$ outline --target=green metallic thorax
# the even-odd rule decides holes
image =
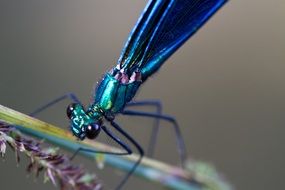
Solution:
[[[89,107],[89,111],[91,111],[93,115],[93,117],[100,114],[99,111],[107,113],[115,114],[121,111],[125,107],[126,103],[130,101],[135,95],[141,83],[142,83],[140,79],[131,79],[127,76],[117,72],[117,73],[118,74],[114,73],[113,74],[109,73],[106,74],[98,85],[96,90],[94,103]]]

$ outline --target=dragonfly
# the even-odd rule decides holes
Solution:
[[[151,157],[153,153],[160,121],[164,121],[169,122],[174,129],[177,143],[177,147],[182,165],[185,161],[186,157],[186,150],[184,141],[178,124],[175,118],[169,115],[162,114],[162,104],[158,101],[134,101],[133,99],[141,85],[161,67],[171,55],[199,29],[213,15],[225,4],[226,0],[150,0],[147,4],[136,24],[130,34],[120,56],[116,65],[106,73],[98,83],[95,91],[93,100],[88,107],[84,107],[75,94],[71,93],[66,94],[58,98],[39,108],[31,114],[33,116],[54,104],[69,97],[73,102],[67,107],[66,114],[70,121],[70,129],[75,136],[80,140],[89,139],[95,139],[99,134],[103,132],[122,148],[123,152],[111,152],[95,150],[81,147],[73,154],[72,158],[80,152],[87,152],[116,155],[129,155],[134,152],[130,147],[131,143],[135,147],[140,156],[128,173],[123,178],[115,189],[121,189],[128,179],[133,173],[141,161],[144,155],[144,151],[142,147],[116,120],[116,115],[121,114],[127,116],[132,116],[150,118],[155,119],[149,144],[148,153]],[[151,106],[156,108],[156,112],[137,111],[131,108],[141,106]],[[124,142],[119,136],[124,137]],[[107,128],[105,122],[109,124]],[[120,135],[115,135],[115,131]]]

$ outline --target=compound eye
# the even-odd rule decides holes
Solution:
[[[73,103],[69,104],[67,108],[66,113],[69,119],[71,119],[72,114],[75,109],[76,105],[77,106],[79,105],[76,103]]]
[[[90,125],[86,126],[85,130],[86,134],[86,137],[89,139],[93,139],[97,137],[100,132],[101,128],[100,125],[96,124],[88,124]]]

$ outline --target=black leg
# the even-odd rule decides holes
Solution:
[[[154,152],[156,144],[158,132],[159,132],[159,121],[161,121],[157,118],[155,118],[152,131],[151,134],[150,140],[148,145],[147,154],[149,157],[153,157]],[[145,106],[154,106],[156,109],[156,114],[162,115],[161,114],[162,110],[162,106],[160,101],[152,100],[144,100],[146,101],[142,101],[130,102],[126,104],[126,107],[130,107]]]
[[[69,98],[76,103],[80,103],[80,102],[76,96],[76,95],[72,93],[69,93],[64,95],[60,97],[59,97],[56,99],[55,99],[48,103],[40,107],[28,115],[33,116],[34,116],[42,111],[55,104],[65,99]]]
[[[161,119],[169,122],[172,123],[173,128],[174,126],[176,136],[177,144],[181,161],[183,167],[186,159],[186,150],[184,141],[180,131],[179,125],[177,124],[176,119],[170,116],[157,114],[145,112],[133,111],[129,110],[125,110],[121,113],[124,115],[135,116],[147,117]]]
[[[128,155],[132,154],[132,150],[129,147],[129,146],[124,143],[121,139],[116,136],[109,130],[104,126],[101,127],[101,128],[108,136],[122,147],[126,152],[114,152],[102,151],[98,151],[93,149],[87,148],[83,148],[81,147],[77,149],[71,157],[70,159],[73,160],[78,153],[81,152],[85,152],[98,153],[102,154],[119,155]]]
[[[116,190],[120,190],[126,182],[128,179],[133,173],[141,161],[142,158],[144,154],[144,152],[140,145],[128,134],[116,123],[113,121],[109,121],[112,127],[114,128],[123,136],[135,146],[138,151],[140,156],[139,158],[129,172],[124,177],[116,188]],[[126,152],[113,152],[101,151],[97,151],[92,149],[84,148],[80,148],[75,152],[71,158],[72,159],[80,152],[84,152],[99,153],[115,155],[128,155],[132,154],[132,150],[129,147],[129,146],[124,143],[121,139],[116,136],[109,130],[104,126],[102,126],[102,130],[110,137],[122,147]]]
[[[141,146],[126,132],[116,123],[114,121],[110,121],[111,126],[112,126],[121,134],[127,139],[135,146],[138,151],[140,156],[136,163],[134,164],[132,168],[126,175],[122,180],[118,186],[117,186],[116,190],[117,190],[121,189],[128,179],[133,173],[141,161],[143,156],[144,156],[144,152]]]

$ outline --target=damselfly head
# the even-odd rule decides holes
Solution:
[[[92,118],[87,114],[86,113],[83,106],[81,104],[75,103],[71,103],[67,108],[67,112],[66,110],[67,115],[70,120],[70,126],[71,130],[75,136],[82,140],[86,137],[90,139],[93,139],[97,137],[100,132],[101,128],[101,122],[94,121],[94,119]]]

